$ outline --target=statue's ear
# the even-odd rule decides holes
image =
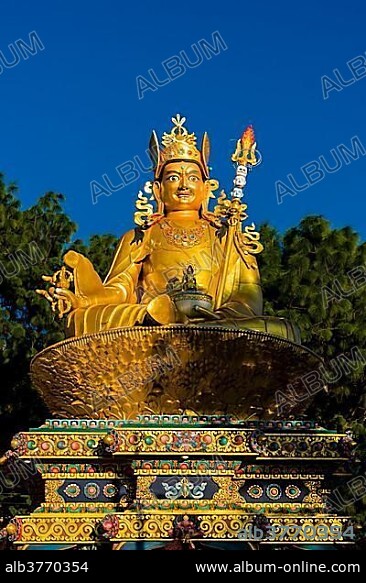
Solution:
[[[215,196],[213,194],[213,192],[219,188],[219,182],[215,179],[210,179],[206,180],[206,187],[209,193],[209,198],[215,198]]]
[[[152,185],[152,191],[155,199],[158,203],[161,200],[160,195],[161,185],[159,181],[157,180],[155,180]]]
[[[159,143],[157,135],[155,131],[153,130],[150,140],[149,145],[149,151],[150,157],[154,166],[154,169],[158,167],[159,167],[160,161],[160,154]]]
[[[207,168],[210,152],[210,143],[209,138],[207,132],[205,132],[202,139],[202,145],[201,149],[203,161],[204,164]]]
[[[154,198],[157,204],[157,213],[162,214],[164,214],[164,204],[161,198],[161,183],[157,180],[153,181],[152,189],[154,197]]]

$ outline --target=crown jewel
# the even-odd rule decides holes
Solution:
[[[207,164],[209,153],[209,140],[206,132],[203,137],[201,152],[196,146],[196,137],[194,133],[190,133],[184,126],[186,118],[178,114],[172,118],[173,126],[170,133],[164,132],[161,142],[164,149],[160,149],[157,136],[154,130],[150,142],[150,154],[154,164],[154,170],[155,178],[159,178],[164,166],[169,162],[185,160],[197,163],[201,169],[204,177],[208,178],[209,174]]]
[[[172,143],[183,142],[183,141],[194,146],[196,145],[196,137],[194,133],[189,134],[187,129],[183,125],[187,119],[185,117],[181,117],[179,113],[177,116],[171,119],[174,125],[170,133],[169,134],[165,132],[162,137],[162,145],[166,147],[172,144]]]

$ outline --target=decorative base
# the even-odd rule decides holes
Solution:
[[[351,528],[348,516],[340,516],[328,508],[326,498],[339,479],[347,475],[345,468],[350,449],[348,436],[322,429],[308,421],[234,421],[228,417],[146,416],[137,421],[95,420],[49,420],[40,428],[17,434],[12,441],[13,452],[8,454],[9,461],[17,457],[17,463],[33,462],[45,487],[43,501],[30,515],[13,518],[5,531],[17,549],[88,547],[108,543],[117,550],[122,549],[129,543],[156,543],[155,546],[198,545],[209,548],[213,541],[251,549],[264,545],[294,545],[303,547],[352,543]]]
[[[220,327],[174,325],[165,326],[121,328],[63,341],[40,352],[33,360],[31,370],[33,384],[54,416],[72,418],[134,419],[139,415],[147,414],[168,415],[190,412],[195,414],[227,414],[242,418],[274,418],[277,414],[276,392],[280,390],[282,397],[292,392],[286,387],[292,385],[304,395],[301,379],[307,372],[315,373],[323,361],[309,349],[274,335],[250,330],[227,329]],[[290,398],[286,402],[286,414],[299,415],[310,405],[308,393],[305,399]]]

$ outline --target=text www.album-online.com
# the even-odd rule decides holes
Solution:
[[[257,573],[282,572],[289,573],[361,573],[360,563],[334,563],[327,565],[323,563],[316,564],[306,561],[302,561],[298,563],[285,563],[282,565],[277,565],[274,563],[252,563],[249,561],[243,561],[239,563],[230,564],[226,563],[195,563],[196,573]]]

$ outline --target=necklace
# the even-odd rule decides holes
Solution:
[[[172,245],[180,247],[192,247],[198,245],[201,241],[207,229],[207,224],[204,222],[196,226],[190,228],[186,227],[179,227],[164,219],[160,224],[166,239]]]

